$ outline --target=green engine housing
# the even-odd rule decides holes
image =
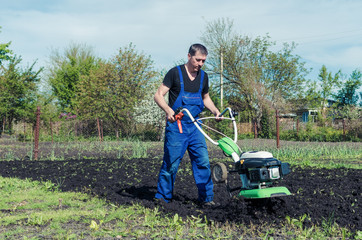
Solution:
[[[227,137],[225,137],[218,140],[218,146],[219,146],[227,156],[231,157],[234,154],[232,153],[236,153],[239,157],[241,154],[241,152],[239,148],[236,143],[233,142],[233,140]]]
[[[270,188],[253,189],[247,190],[243,190],[239,192],[238,196],[241,197],[241,196],[250,199],[267,198],[274,197],[278,197],[291,195],[290,191],[285,187],[268,187]]]

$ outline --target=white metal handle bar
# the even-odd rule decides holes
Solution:
[[[234,136],[234,140],[233,140],[236,144],[237,140],[237,127],[236,122],[231,109],[228,106],[218,117],[214,117],[200,118],[199,120],[210,118],[214,118],[215,119],[219,117],[220,117],[226,113],[226,111],[229,111],[230,117],[231,118],[223,118],[225,119],[229,119],[233,122]],[[181,112],[186,112],[199,131],[212,143],[215,145],[219,145],[219,143],[218,142],[213,140],[209,135],[205,133],[201,127],[197,124],[197,120],[195,120],[191,113],[190,113],[188,109],[184,108],[179,111]]]

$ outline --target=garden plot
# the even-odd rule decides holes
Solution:
[[[156,192],[157,175],[162,161],[160,157],[149,156],[145,158],[124,158],[112,159],[104,156],[98,159],[59,160],[55,161],[45,160],[36,161],[24,160],[0,161],[0,176],[53,182],[61,191],[80,191],[89,193],[106,199],[110,202],[117,205],[125,205],[138,203],[148,208],[153,208],[157,206],[166,214],[177,214],[182,217],[191,216],[199,216],[222,223],[234,223],[247,225],[252,224],[256,225],[265,224],[276,226],[283,223],[287,219],[299,220],[306,227],[314,225],[331,224],[336,223],[340,226],[348,228],[353,232],[362,230],[362,186],[361,182],[362,170],[358,169],[340,168],[333,169],[292,166],[293,172],[280,181],[280,185],[285,186],[292,192],[292,196],[281,198],[275,198],[268,201],[252,201],[230,197],[224,185],[215,185],[214,189],[216,202],[221,204],[216,208],[201,208],[197,203],[197,190],[193,180],[190,164],[187,156],[180,166],[175,185],[174,199],[170,204],[156,203],[153,198]],[[239,183],[238,176],[229,176],[229,184],[236,187]]]

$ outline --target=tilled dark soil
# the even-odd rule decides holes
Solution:
[[[51,181],[58,185],[59,189],[63,191],[82,191],[102,197],[115,204],[125,204],[138,203],[146,207],[153,208],[158,205],[161,211],[170,214],[177,214],[182,217],[191,216],[205,216],[210,220],[221,222],[231,222],[247,224],[258,224],[265,223],[278,225],[284,222],[287,216],[300,220],[305,213],[310,218],[303,223],[306,225],[336,222],[341,226],[349,228],[351,231],[362,230],[362,186],[361,182],[362,170],[341,168],[337,169],[321,169],[293,167],[293,172],[280,181],[277,185],[285,186],[292,192],[293,196],[256,201],[242,199],[230,196],[224,184],[214,184],[215,200],[220,206],[213,208],[202,208],[197,203],[197,190],[192,175],[189,161],[185,158],[180,166],[176,181],[174,200],[169,204],[156,202],[153,198],[156,192],[157,177],[161,162],[159,158],[151,158],[147,159],[116,159],[49,161],[0,161],[0,175],[4,177],[29,178],[34,180]],[[239,175],[229,175],[228,180],[231,186],[236,186],[240,185]]]

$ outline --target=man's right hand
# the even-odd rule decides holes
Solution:
[[[175,116],[174,118],[175,113],[171,107],[167,112],[166,114],[167,118],[167,120],[171,123],[175,122],[176,121]]]

